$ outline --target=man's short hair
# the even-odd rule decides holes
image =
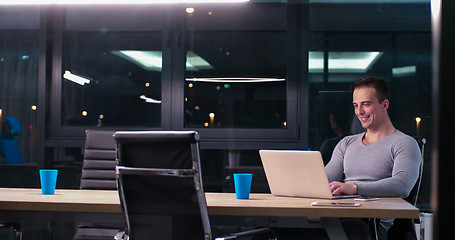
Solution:
[[[377,96],[380,103],[384,101],[386,99],[390,99],[389,92],[389,88],[385,80],[381,79],[382,78],[370,77],[366,77],[358,80],[351,85],[351,90],[353,91],[358,88],[367,87],[373,87],[376,91]]]

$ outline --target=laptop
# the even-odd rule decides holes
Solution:
[[[320,151],[275,150],[260,150],[259,152],[264,169],[271,193],[278,196],[300,197],[311,198],[333,199],[358,197],[360,195],[348,195],[332,196]]]

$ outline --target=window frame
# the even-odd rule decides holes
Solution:
[[[199,132],[201,136],[201,147],[208,149],[259,149],[263,148],[284,149],[302,149],[306,144],[307,134],[301,135],[305,131],[306,119],[306,115],[301,115],[306,111],[307,105],[302,102],[307,100],[300,96],[306,92],[307,86],[302,79],[302,71],[306,71],[307,59],[307,54],[301,54],[304,52],[301,46],[302,32],[302,25],[308,21],[303,22],[298,16],[309,16],[301,13],[303,11],[308,11],[307,5],[303,4],[298,7],[294,7],[293,4],[287,4],[287,35],[286,40],[287,52],[286,101],[287,127],[284,129],[272,129],[230,128],[192,128],[184,127],[184,116],[185,56],[186,50],[184,46],[186,39],[182,39],[179,45],[174,47],[178,53],[174,56],[175,64],[180,70],[174,71],[173,79],[172,98],[174,102],[172,105],[172,130],[194,130]],[[178,23],[177,28],[181,35],[186,37],[185,30]],[[182,19],[184,22],[184,15],[181,15]]]
[[[306,144],[306,118],[307,100],[304,96],[307,91],[307,82],[302,80],[306,73],[307,55],[302,47],[302,11],[308,8],[304,3],[297,8],[291,4],[287,4],[288,13],[287,20],[287,54],[286,99],[287,127],[283,129],[265,129],[231,128],[220,129],[212,128],[184,128],[184,119],[185,49],[185,35],[186,31],[184,6],[174,6],[165,8],[166,13],[162,33],[162,49],[163,55],[162,86],[161,127],[157,128],[131,127],[127,126],[114,129],[125,130],[197,130],[201,136],[201,147],[211,149],[259,149],[264,148],[287,149],[291,148],[298,149],[303,148]],[[50,8],[44,20],[49,24],[49,36],[47,40],[47,46],[51,49],[46,56],[49,97],[49,112],[48,145],[77,146],[82,142],[73,143],[69,141],[62,143],[57,143],[58,140],[84,140],[85,130],[91,128],[113,129],[112,127],[80,126],[65,126],[61,125],[62,115],[62,84],[61,80],[62,72],[62,55],[65,8],[61,7]]]

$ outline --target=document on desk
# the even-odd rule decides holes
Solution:
[[[313,202],[312,201],[311,206],[323,206],[340,207],[358,207],[362,205],[359,203],[355,203],[337,202]]]

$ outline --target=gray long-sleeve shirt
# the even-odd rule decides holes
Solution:
[[[404,198],[408,196],[418,178],[419,166],[421,159],[421,153],[417,142],[411,137],[397,130],[394,133],[368,146],[361,141],[365,133],[344,137],[335,148],[331,159],[325,168],[329,181],[342,181],[348,183],[355,183],[358,187],[358,194],[365,196],[394,197],[399,197]]]

